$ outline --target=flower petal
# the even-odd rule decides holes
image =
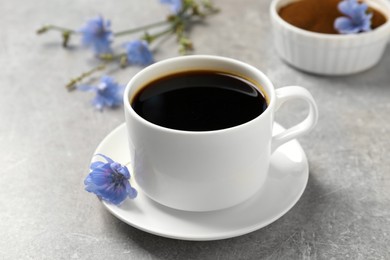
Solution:
[[[134,199],[137,195],[138,194],[136,190],[135,188],[134,190],[133,186],[132,188],[129,182],[126,182],[126,191],[129,198]]]
[[[99,161],[93,162],[90,166],[92,170],[89,174],[84,181],[86,191],[90,192],[95,194],[103,200],[118,205],[122,203],[127,197],[134,198],[137,196],[137,191],[133,188],[131,186],[128,180],[130,177],[130,173],[125,165],[124,167],[119,163],[114,161],[109,157],[105,155],[101,154],[96,154],[96,156],[101,156],[108,162],[106,163]]]
[[[93,169],[93,171],[98,172],[104,173],[106,172],[110,173],[111,171],[110,163],[104,163],[104,164],[97,168]]]
[[[340,12],[348,16],[352,17],[354,14],[354,10],[357,6],[358,5],[356,1],[357,0],[343,0],[345,1],[341,1],[338,5],[338,8]]]
[[[78,87],[77,85],[77,90],[84,91],[96,91],[96,88],[92,86],[84,85],[79,85]]]
[[[340,33],[345,34],[350,34],[357,33],[361,30],[358,28],[356,28],[350,19],[346,17],[340,17],[336,19],[334,25],[335,29],[339,31]]]
[[[346,34],[358,33],[363,31],[367,31],[371,30],[371,21],[372,15],[371,13],[367,13],[368,5],[364,3],[360,3],[355,0],[343,0],[338,4],[338,8],[342,13],[346,15],[346,17],[340,17],[335,20],[334,25],[335,29],[339,31],[339,33]]]
[[[362,16],[367,14],[368,6],[366,3],[363,3],[359,4],[356,6],[355,13],[360,15],[361,16]]]
[[[123,175],[126,179],[129,179],[131,176],[129,171],[127,167],[125,166],[121,167],[118,171],[119,173]]]
[[[96,91],[96,97],[93,99],[92,104],[97,108],[101,110],[105,107],[116,107],[122,105],[124,89],[125,87],[116,83],[112,77],[107,76],[103,76],[100,81],[99,86],[95,87]]]
[[[126,50],[128,62],[132,64],[144,66],[149,65],[154,62],[153,54],[152,53],[149,49],[149,47],[146,41],[136,40],[134,40],[129,42],[124,46],[126,46]]]
[[[97,109],[101,111],[102,111],[104,106],[105,106],[105,102],[103,98],[100,96],[96,96],[92,101],[92,105]]]
[[[361,30],[365,32],[370,31],[372,30],[371,26],[372,22],[372,18],[373,14],[371,13],[367,15],[364,19],[363,25],[361,26]]]
[[[93,48],[96,54],[108,53],[112,52],[111,48],[111,44],[113,36],[113,34],[110,28],[111,23],[107,20],[106,22],[102,16],[98,16],[88,20],[86,23],[79,31],[82,35],[82,42],[85,46]]]
[[[98,186],[103,186],[112,183],[112,180],[111,173],[107,172],[104,173],[100,172],[94,172],[96,171],[89,173],[89,178],[88,180]]]
[[[114,172],[118,172],[122,166],[121,165],[120,163],[116,162],[112,162],[110,165],[111,170]]]
[[[122,185],[117,185],[113,184],[109,186],[105,189],[101,191],[101,195],[103,200],[107,201],[116,205],[118,205],[126,199],[127,195],[126,187],[124,183],[120,184]]]
[[[95,193],[96,195],[100,195],[96,193],[99,193],[99,189],[101,189],[96,185],[95,185],[92,183],[88,183],[88,185],[86,185],[85,190],[89,192]],[[86,179],[85,182],[87,182]]]
[[[183,1],[181,0],[160,0],[161,3],[170,5],[171,9],[174,14],[177,14],[182,10],[183,6]]]
[[[108,163],[113,163],[114,161],[109,157],[103,154],[99,154],[101,153],[94,155],[96,156],[100,156],[104,158]]]
[[[90,168],[91,170],[95,170],[94,169],[102,167],[105,163],[104,163],[100,161],[96,161],[96,162],[91,163]]]
[[[86,186],[85,189],[87,191],[93,193],[98,196],[100,197],[102,196],[102,192],[101,191],[105,190],[109,185],[110,184],[105,184],[100,186],[98,185],[97,185],[91,181],[90,182],[90,178],[86,178],[84,182]]]

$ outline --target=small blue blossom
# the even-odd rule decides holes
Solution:
[[[113,34],[110,28],[111,24],[109,20],[104,20],[102,16],[98,16],[91,19],[86,22],[86,23],[79,31],[82,35],[82,41],[83,45],[89,47],[91,46],[96,54],[103,54],[112,53],[111,46],[110,46],[113,39]]]
[[[364,3],[358,3],[357,0],[344,0],[338,4],[338,9],[346,16],[338,17],[335,21],[334,26],[339,33],[344,34],[352,34],[362,32],[371,31],[371,25],[372,13],[367,13],[368,6]]]
[[[182,10],[183,6],[183,0],[160,0],[161,3],[170,5],[171,11],[175,14],[177,14]]]
[[[125,44],[126,52],[128,63],[143,66],[149,65],[153,63],[154,61],[153,55],[149,48],[148,44],[146,41],[140,40],[134,40]]]
[[[105,107],[109,107],[112,108],[120,106],[122,103],[123,94],[124,90],[124,86],[119,85],[112,77],[108,76],[103,76],[97,86],[89,86],[83,85],[78,87],[79,90],[84,91],[91,91],[96,93],[96,97],[92,100],[92,104],[98,109],[101,110]]]
[[[90,166],[91,171],[84,181],[86,191],[91,192],[95,194],[100,198],[104,200],[113,204],[118,205],[122,203],[127,197],[134,199],[137,195],[137,191],[130,185],[129,181],[130,177],[130,173],[127,167],[115,162],[110,158],[102,154],[97,154],[105,159],[108,162],[106,163],[99,161],[94,162]]]

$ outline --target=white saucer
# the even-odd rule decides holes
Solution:
[[[138,195],[134,200],[128,199],[119,207],[102,201],[103,205],[116,217],[136,228],[157,235],[170,238],[195,241],[224,239],[241,235],[254,231],[266,226],[279,218],[292,208],[301,196],[306,186],[308,179],[308,164],[306,156],[299,143],[294,140],[283,145],[272,154],[269,176],[263,187],[256,195],[240,205],[223,210],[208,212],[190,212],[171,209],[155,202],[142,193],[140,189],[134,181],[134,177],[131,178],[132,184],[138,191]],[[125,124],[122,124],[105,137],[96,150],[95,154],[102,153],[123,164],[127,164],[130,158]],[[276,133],[284,129],[275,123]]]

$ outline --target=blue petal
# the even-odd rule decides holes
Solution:
[[[123,175],[126,179],[129,179],[130,177],[131,176],[129,171],[127,167],[125,166],[121,167],[118,171],[119,173]]]
[[[104,164],[98,168],[95,168],[94,171],[109,172],[111,171],[110,163],[106,163]]]
[[[104,163],[100,161],[96,161],[96,162],[91,163],[90,168],[91,170],[95,170],[94,169],[102,167],[105,163]]]
[[[93,46],[95,53],[100,54],[104,54],[111,53],[112,51],[110,45],[111,41],[107,38],[98,38],[94,40],[93,45]]]
[[[126,167],[114,161],[106,155],[100,154],[96,154],[96,156],[100,156],[104,158],[108,163],[105,163],[98,161],[91,164],[91,168],[93,169],[87,177],[85,178],[84,183],[86,185],[85,190],[91,192],[95,194],[102,199],[113,204],[118,205],[124,201],[127,197],[134,198],[137,196],[137,191],[133,188],[131,186],[128,180],[130,177],[130,173]],[[122,174],[125,178],[124,178],[117,174]]]
[[[102,186],[107,185],[112,183],[112,180],[111,173],[107,172],[102,173],[100,172],[91,172],[89,175],[89,177],[88,182],[89,180],[92,184],[93,183],[98,186]]]
[[[180,12],[182,10],[183,2],[182,0],[160,0],[161,3],[170,5],[172,12],[176,14]]]
[[[116,102],[116,98],[114,97],[108,97],[110,96],[106,97],[108,96],[104,97],[105,96],[101,97],[104,99],[105,105],[105,106],[110,107],[111,107],[111,108],[115,106]]]
[[[99,162],[103,164],[98,165],[96,164],[97,167],[93,167],[95,166],[95,163],[94,163],[90,165],[90,169],[94,172],[95,172],[103,174],[110,174],[112,171],[110,165],[110,163],[105,163],[101,162]],[[98,163],[97,161],[96,163]]]
[[[92,104],[96,109],[101,110],[102,110],[105,105],[104,99],[100,96],[96,96],[92,101]]]
[[[114,80],[111,76],[105,75],[101,77],[100,81],[107,84],[108,85],[115,84],[115,81]]]
[[[343,18],[345,19],[337,18],[335,21],[335,28],[341,33],[346,34],[357,33],[363,31],[367,31],[371,30],[371,22],[372,14],[367,14],[368,5],[364,3],[360,3],[355,0],[345,0],[339,3],[338,7],[341,12],[347,16]],[[349,18],[349,21],[345,20]]]
[[[86,23],[79,31],[82,35],[82,42],[85,46],[92,47],[96,54],[107,53],[112,53],[110,45],[112,41],[113,35],[112,30],[111,32],[110,25],[111,25],[110,21],[104,21],[103,16],[98,16],[87,21]]]
[[[352,19],[352,20],[356,26],[361,26],[364,22],[364,20],[367,16],[366,9],[367,11],[367,6],[362,4],[363,5],[358,6],[354,9],[352,14],[348,16]]]
[[[113,184],[100,191],[102,199],[107,201],[116,205],[118,205],[126,199],[127,195],[126,186],[124,182],[123,184],[119,185],[117,185]]]
[[[128,62],[132,64],[144,66],[149,65],[154,62],[153,54],[152,53],[149,49],[147,42],[139,40],[134,40],[129,42],[125,45],[126,47],[127,56]]]
[[[349,34],[358,33],[360,30],[360,28],[355,27],[351,20],[351,19],[344,17],[340,17],[336,19],[334,25],[335,29],[339,32],[343,34]]]
[[[114,81],[115,80],[108,76],[103,76],[101,79],[100,84],[97,88],[97,95],[93,101],[93,104],[97,107],[101,109],[106,106],[109,107],[114,107],[119,106],[123,103],[122,97],[123,99],[124,86],[120,85]]]
[[[338,8],[340,12],[348,16],[352,17],[354,14],[354,10],[357,6],[358,8],[358,2],[357,4],[356,0],[343,0],[345,1],[341,1],[338,5]]]
[[[85,178],[84,183],[84,184],[88,186],[89,185],[93,182],[92,181],[90,175],[89,175]]]
[[[92,183],[88,183],[88,185],[86,185],[85,190],[89,192],[94,193],[97,195],[100,195],[96,193],[99,193],[99,186],[96,185]],[[87,180],[84,181],[87,182]]]
[[[355,11],[355,14],[359,14],[361,16],[365,16],[367,13],[368,5],[364,3],[362,3],[358,5],[354,11]]]
[[[113,163],[114,161],[109,157],[105,155],[101,154],[97,154],[94,156],[100,156],[104,158],[108,163]]]
[[[93,193],[98,196],[101,197],[102,195],[101,191],[106,189],[110,184],[106,184],[102,185],[101,186],[97,185],[86,178],[84,182],[86,185],[85,190],[89,192]]]
[[[78,86],[77,85],[77,90],[84,91],[96,91],[96,88],[92,86],[82,85]]]
[[[111,170],[114,172],[118,172],[122,166],[118,162],[114,162],[110,164]]]
[[[137,196],[137,192],[135,188],[134,190],[133,186],[132,188],[129,182],[127,182],[125,183],[126,187],[126,191],[128,195],[129,198],[133,199]]]
[[[373,14],[372,13],[368,15],[364,20],[362,27],[361,26],[362,31],[366,31],[364,32],[370,31],[372,30],[371,26],[372,16]]]
[[[110,183],[110,184],[103,186],[99,187],[99,191],[98,189],[99,194],[102,198],[103,199],[107,201],[110,201],[111,198],[114,193],[115,189],[115,185],[114,183]]]

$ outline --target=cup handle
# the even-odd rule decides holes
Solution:
[[[272,139],[271,152],[274,152],[278,147],[287,142],[298,137],[307,133],[313,129],[316,124],[318,120],[318,111],[316,103],[312,95],[305,88],[297,86],[290,86],[281,88],[275,90],[276,96],[276,102],[275,111],[277,111],[286,101],[294,99],[301,99],[307,102],[309,106],[309,112],[307,116],[303,121],[292,127],[284,131],[273,136]]]

